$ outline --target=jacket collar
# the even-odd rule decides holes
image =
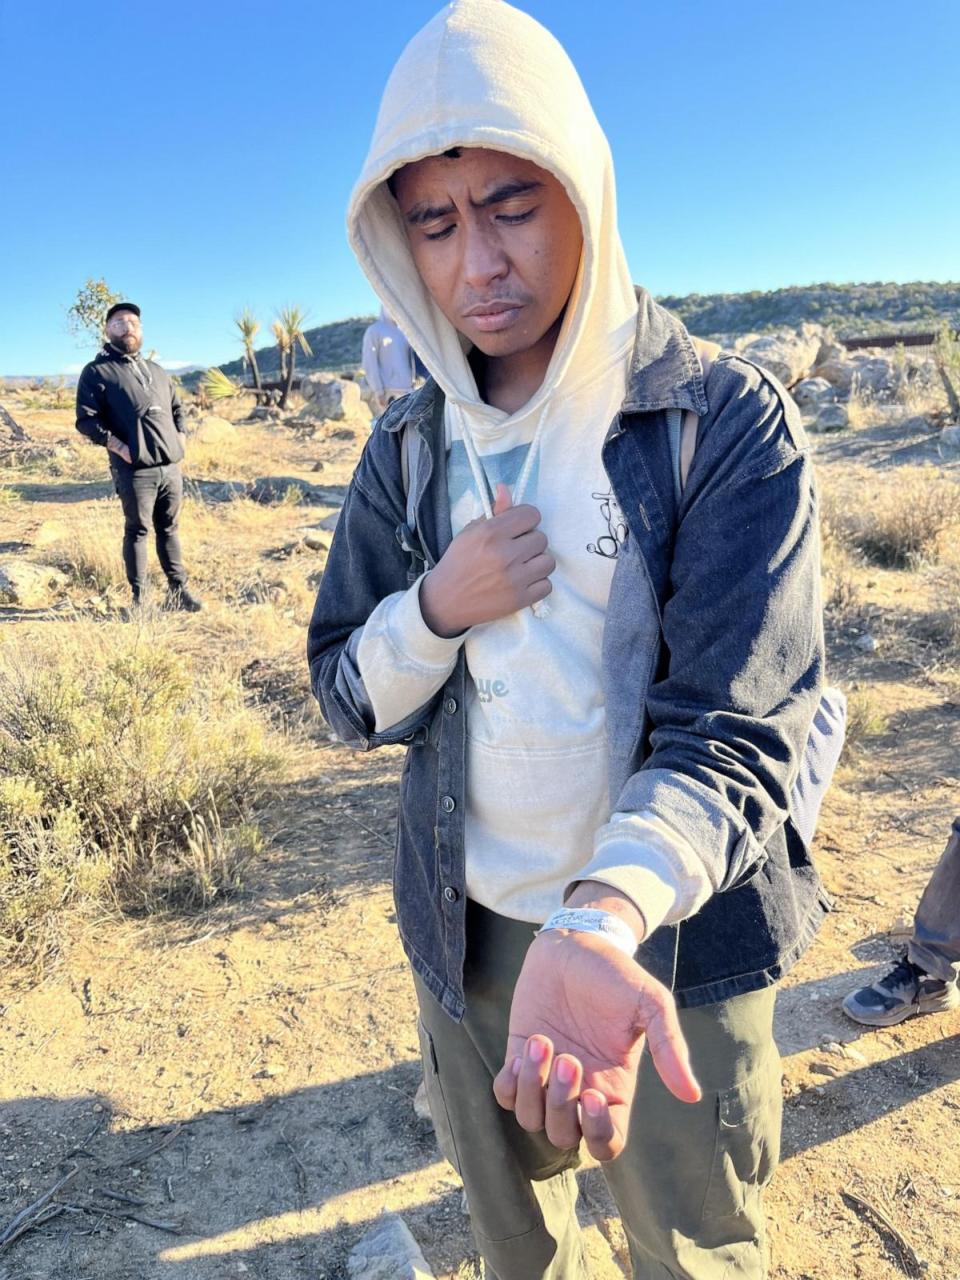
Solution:
[[[687,330],[679,320],[657,303],[645,289],[638,289],[638,307],[636,337],[628,375],[626,396],[621,407],[623,413],[641,413],[673,408],[692,411],[702,417],[708,410],[700,360]],[[402,410],[384,420],[381,425],[385,431],[396,431],[405,424],[424,434],[437,394],[442,394],[431,377],[423,386],[404,401]]]
[[[638,309],[636,337],[622,411],[635,413],[671,409],[691,410],[700,417],[708,411],[700,361],[691,339],[682,323],[654,300],[646,290],[638,288]]]

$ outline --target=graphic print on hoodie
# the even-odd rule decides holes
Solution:
[[[370,282],[444,392],[448,491],[454,535],[484,510],[465,447],[472,442],[491,494],[500,480],[514,488],[542,417],[543,425],[522,500],[536,505],[556,564],[545,618],[527,609],[446,640],[431,633],[419,610],[419,583],[382,601],[365,625],[357,647],[357,664],[378,731],[398,723],[438,692],[463,645],[468,669],[466,859],[468,896],[516,920],[541,921],[560,904],[565,884],[587,871],[630,892],[630,864],[648,861],[662,878],[664,835],[639,815],[611,815],[601,665],[603,622],[623,526],[599,457],[602,442],[623,401],[638,305],[617,230],[612,156],[576,72],[560,44],[533,19],[500,0],[454,0],[410,42],[387,83],[367,161],[351,200],[347,223],[352,246]],[[482,401],[461,337],[432,301],[413,263],[402,216],[385,180],[402,165],[458,147],[476,146],[516,155],[547,169],[560,181],[579,215],[584,237],[580,267],[544,381],[526,405],[510,415]],[[666,911],[680,900],[676,882],[699,874],[697,864],[669,877],[659,896]],[[653,597],[638,603],[638,637],[656,637]],[[627,872],[603,873],[604,861]],[[669,863],[677,862],[671,837]]]

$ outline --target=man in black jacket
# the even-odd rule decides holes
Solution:
[[[203,604],[186,588],[187,577],[182,560],[178,530],[183,493],[181,464],[185,429],[182,406],[174,382],[159,364],[141,357],[142,332],[139,306],[129,302],[118,302],[108,310],[105,323],[106,342],[94,361],[84,366],[77,388],[77,430],[108,450],[115,487],[124,511],[123,558],[135,605],[142,602],[147,585],[146,540],[150,523],[155,530],[157,553],[169,586],[167,605],[195,613]]]

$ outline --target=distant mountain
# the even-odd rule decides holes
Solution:
[[[840,337],[935,329],[945,322],[960,329],[960,283],[924,283],[898,284],[877,282],[865,284],[826,284],[733,294],[666,296],[657,299],[699,336],[732,336],[781,328],[794,328],[806,321],[832,326]],[[375,317],[355,317],[305,331],[313,356],[298,354],[296,367],[299,372],[318,370],[338,372],[356,371],[360,366],[363,332]],[[258,363],[264,380],[276,380],[279,370],[277,348],[273,345],[257,349]],[[218,366],[229,376],[239,380],[245,376],[242,358]],[[190,387],[199,380],[199,374],[187,374],[181,379]]]

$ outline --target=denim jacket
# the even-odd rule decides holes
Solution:
[[[658,928],[643,942],[636,959],[674,990],[680,1007],[712,1003],[771,984],[782,976],[812,940],[829,905],[806,845],[790,817],[790,793],[820,694],[823,666],[816,500],[810,453],[792,400],[771,377],[742,358],[724,354],[711,367],[708,400],[697,355],[683,325],[643,294],[626,397],[602,444],[602,461],[628,529],[615,569],[604,626],[602,676],[608,722],[610,811],[652,811],[726,868],[718,890],[694,916]],[[465,939],[464,832],[467,674],[462,650],[444,686],[426,705],[387,732],[375,733],[355,659],[359,632],[375,606],[439,560],[451,538],[445,478],[442,392],[431,382],[393,405],[376,425],[349,487],[317,598],[307,640],[312,686],[327,721],[345,743],[363,750],[401,742],[408,747],[401,775],[394,888],[401,939],[413,967],[453,1019],[462,1018]],[[676,497],[666,416],[669,409],[692,410],[700,416],[697,447],[682,496]],[[401,454],[402,430],[421,435],[415,475],[409,477],[416,513],[416,535],[410,536]]]

